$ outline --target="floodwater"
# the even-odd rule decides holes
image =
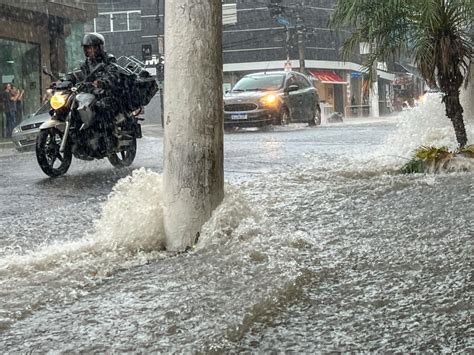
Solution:
[[[402,114],[397,126],[393,122],[355,125],[347,124],[301,129],[294,133],[266,132],[259,136],[247,134],[239,156],[226,163],[227,183],[225,200],[204,227],[198,244],[188,253],[172,254],[162,251],[161,174],[142,168],[120,181],[101,206],[100,217],[80,237],[70,238],[67,233],[77,234],[79,223],[62,226],[65,234],[43,246],[37,242],[26,243],[22,232],[22,249],[0,245],[0,348],[4,352],[71,352],[132,351],[195,352],[278,351],[311,352],[319,351],[470,352],[474,346],[472,336],[473,170],[470,162],[460,162],[458,172],[430,175],[421,174],[401,175],[396,171],[406,160],[413,148],[421,144],[439,144],[455,146],[454,135],[439,103],[432,99],[427,105]],[[261,139],[259,157],[251,158],[254,139]],[[238,141],[242,134],[226,135],[226,142]],[[41,231],[29,231],[32,239],[41,239]],[[473,141],[473,129],[468,123],[469,140]]]

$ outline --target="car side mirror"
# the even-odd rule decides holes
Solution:
[[[290,85],[287,89],[287,93],[288,92],[298,91],[299,90],[299,86],[295,84]]]

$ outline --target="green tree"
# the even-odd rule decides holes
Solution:
[[[460,148],[467,144],[467,137],[463,117],[463,110],[459,99],[460,89],[464,82],[466,86],[473,57],[473,34],[474,0],[339,0],[330,22],[333,28],[350,29],[352,33],[344,43],[342,50],[343,56],[347,59],[361,42],[368,42],[372,50],[365,64],[370,69],[378,61],[388,61],[403,54],[411,56],[419,71],[430,87],[437,86],[443,94],[442,102],[445,104],[447,117],[451,120]]]

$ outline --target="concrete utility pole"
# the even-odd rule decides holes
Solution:
[[[377,62],[376,60],[372,68],[373,74],[375,78],[375,79],[372,83],[371,88],[369,91],[370,110],[370,115],[373,117],[378,117],[380,116],[379,107],[379,102],[378,83]]]
[[[164,157],[164,220],[166,249],[172,251],[182,251],[194,244],[204,223],[208,220],[213,210],[223,200],[223,94],[222,83],[223,79],[222,42],[222,1],[208,0],[181,0],[166,2],[165,15],[166,60],[164,110],[165,114]]]
[[[306,72],[305,65],[305,28],[303,24],[303,20],[300,15],[301,14],[297,13],[297,17],[296,21],[297,21],[296,27],[297,33],[298,48],[299,56],[299,62],[300,70],[301,74]]]

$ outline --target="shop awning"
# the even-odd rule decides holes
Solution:
[[[333,71],[325,70],[310,70],[311,74],[319,81],[322,83],[335,84],[347,84],[347,82],[342,79],[338,74]]]

